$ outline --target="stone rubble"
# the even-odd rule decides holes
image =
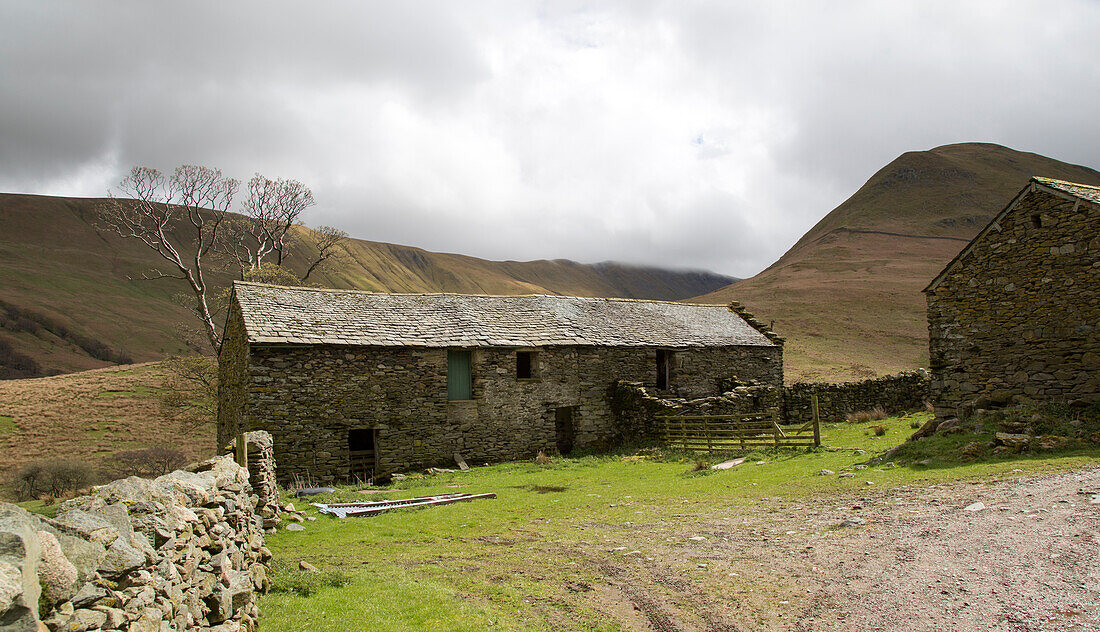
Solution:
[[[0,504],[0,630],[82,632],[88,630],[162,632],[170,630],[249,631],[258,629],[258,597],[268,589],[267,565],[272,553],[264,546],[262,504],[249,483],[249,473],[226,455],[150,480],[131,476],[94,489],[94,493],[64,502],[53,519],[32,514],[12,504]]]

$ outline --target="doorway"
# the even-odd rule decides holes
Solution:
[[[567,455],[573,450],[574,444],[574,415],[575,407],[557,407],[555,411],[556,446],[560,455]]]
[[[659,390],[665,390],[670,388],[672,367],[672,352],[666,350],[658,349],[656,352],[656,388]]]
[[[348,429],[347,439],[349,456],[349,481],[354,482],[371,482],[375,475],[377,452],[377,430],[370,428]]]

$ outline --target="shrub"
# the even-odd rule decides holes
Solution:
[[[882,406],[877,406],[869,410],[850,413],[846,416],[847,421],[852,422],[860,422],[875,421],[884,419],[888,416],[885,410]]]
[[[161,446],[157,446],[144,449],[120,452],[115,454],[116,470],[123,476],[160,476],[168,473],[186,464],[186,457],[182,451]]]
[[[45,496],[56,498],[90,485],[95,480],[95,472],[91,466],[82,462],[65,460],[34,461],[19,470],[13,481],[14,492],[23,500],[31,500]]]
[[[885,426],[881,425],[875,425],[870,427],[875,436],[880,437],[886,435],[886,430]]]

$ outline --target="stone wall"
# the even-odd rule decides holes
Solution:
[[[665,397],[638,382],[618,381],[609,390],[608,397],[612,413],[618,426],[627,430],[630,436],[642,439],[655,439],[661,435],[661,421],[657,418],[663,415],[730,415],[778,409],[782,390],[770,385],[747,385],[735,387],[719,395],[693,399]]]
[[[895,375],[848,383],[799,383],[781,388],[768,385],[743,385],[732,388],[720,395],[693,399],[669,397],[639,383],[620,381],[609,390],[609,399],[617,424],[638,436],[655,437],[659,435],[659,415],[721,415],[746,413],[779,408],[782,422],[790,424],[807,422],[812,419],[811,395],[818,394],[819,413],[823,422],[844,421],[849,413],[868,410],[881,406],[887,414],[922,409],[929,395],[929,378],[927,372],[918,370]]]
[[[1015,207],[975,241],[927,292],[932,396],[938,418],[957,416],[968,402],[1000,390],[1041,401],[1095,401],[1100,399],[1100,216],[1096,206],[1064,198],[1034,188],[1017,200]]]
[[[269,587],[265,564],[270,557],[246,471],[224,455],[153,480],[131,477],[96,488],[95,493],[63,502],[54,520],[31,514],[16,506],[0,503],[0,629],[38,631],[44,626],[53,631],[113,630],[135,632],[160,632],[166,630],[207,630],[223,632],[258,629],[257,598]]]
[[[823,423],[844,421],[849,413],[871,410],[876,407],[881,407],[889,414],[923,409],[930,394],[930,380],[927,372],[922,369],[895,375],[845,383],[797,383],[784,388],[784,417],[789,423],[806,422],[812,419],[811,397],[818,394],[820,419]]]
[[[255,345],[243,350],[229,342],[222,350],[225,394],[220,397],[222,406],[239,408],[219,412],[219,437],[243,429],[264,429],[273,435],[280,483],[325,484],[347,480],[349,469],[348,431],[352,429],[374,429],[377,445],[375,476],[453,462],[456,451],[471,463],[529,458],[540,450],[553,451],[557,448],[556,408],[571,409],[575,447],[585,450],[626,440],[631,429],[618,426],[608,404],[608,388],[621,378],[656,387],[656,349],[565,346],[523,350],[536,352],[534,378],[522,379],[516,377],[516,348],[477,348],[472,353],[472,400],[447,402],[447,350],[442,348]],[[782,380],[782,350],[781,346],[677,349],[672,352],[672,376],[666,395],[694,397],[719,394],[724,385],[749,381],[779,385]]]

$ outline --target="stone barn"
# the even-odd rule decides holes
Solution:
[[[996,393],[1022,395],[1037,401],[1097,401],[1100,394],[1100,188],[1036,177],[967,245],[926,288],[930,344],[931,394],[938,418],[966,415],[966,406],[979,397]]]
[[[363,479],[430,466],[453,464],[455,452],[474,463],[533,457],[540,450],[562,452],[610,445],[625,438],[609,406],[610,387],[619,380],[637,381],[670,396],[700,397],[720,394],[733,383],[782,387],[782,339],[725,306],[652,301],[554,296],[496,296],[440,294],[394,294],[277,286],[236,282],[219,357],[218,439],[223,446],[241,431],[266,430],[273,436],[279,480],[286,483],[296,476],[318,483]]]

